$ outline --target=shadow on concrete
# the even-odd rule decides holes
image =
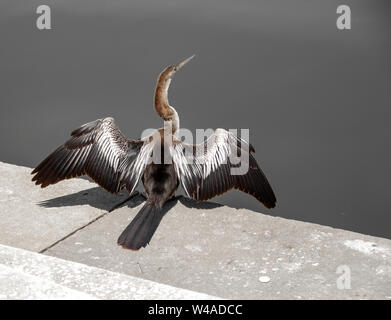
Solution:
[[[212,202],[198,202],[192,199],[181,195],[182,196],[179,196],[175,197],[175,199],[180,201],[182,204],[188,208],[203,209],[212,209],[224,206],[221,204],[216,203]]]
[[[57,197],[43,201],[38,203],[39,206],[47,208],[62,207],[71,206],[88,205],[92,207],[104,210],[108,210],[118,203],[124,200],[129,196],[127,192],[122,192],[118,194],[111,194],[99,187],[95,187],[88,189],[84,190],[74,193],[63,196]],[[139,205],[146,200],[142,195],[136,195],[133,199],[129,201],[124,204],[131,208],[133,208]]]
[[[57,197],[39,202],[38,205],[45,208],[50,208],[86,205],[103,210],[109,210],[115,205],[129,197],[128,193],[124,191],[119,194],[111,194],[99,187],[95,187],[63,196]],[[186,208],[206,209],[212,209],[224,206],[220,204],[211,202],[199,202],[184,196],[180,195],[167,202],[164,207],[164,211],[166,212],[176,205],[179,200]],[[145,201],[145,197],[139,193],[132,199],[123,204],[119,208],[126,205],[130,208],[135,208]]]

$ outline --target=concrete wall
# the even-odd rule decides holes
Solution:
[[[122,249],[116,243],[118,236],[139,210],[142,202],[140,197],[111,213],[106,211],[127,195],[110,195],[85,179],[74,179],[65,181],[45,189],[38,188],[31,182],[30,169],[0,162],[0,244],[24,249],[63,259],[45,260],[44,255],[38,255],[41,262],[35,265],[33,275],[42,274],[39,268],[56,268],[57,264],[67,266],[67,271],[57,267],[57,277],[65,277],[62,272],[72,272],[73,265],[82,277],[81,282],[88,280],[89,266],[114,272],[119,276],[132,276],[127,280],[141,279],[223,298],[280,299],[391,299],[391,240],[383,239],[319,225],[269,216],[244,209],[236,209],[210,202],[199,204],[183,197],[165,216],[149,246],[137,252]],[[0,254],[0,281],[9,278],[15,279],[16,286],[29,289],[32,295],[20,295],[19,298],[39,298],[40,285],[17,275],[9,261],[10,251],[9,247],[2,247],[8,254]],[[85,291],[79,294],[74,286],[61,281],[60,285],[67,288],[61,297],[75,296],[81,298],[145,298],[158,296],[147,286],[126,294],[126,288],[122,291],[124,295],[100,295]],[[6,286],[0,286],[0,298],[12,298]],[[15,250],[15,256],[30,257],[25,251]],[[21,266],[23,258],[16,264],[25,271],[27,266]],[[189,297],[178,293],[175,298]],[[54,298],[63,288],[53,292]],[[42,282],[43,288],[48,278],[44,278]]]

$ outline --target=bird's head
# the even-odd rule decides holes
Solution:
[[[172,65],[166,68],[159,76],[156,87],[155,92],[154,102],[155,104],[155,108],[160,117],[166,121],[176,119],[175,123],[176,123],[176,131],[179,126],[179,118],[177,113],[173,107],[169,105],[168,98],[168,91],[173,75],[191,60],[195,56],[193,55],[183,61],[177,65]]]
[[[169,66],[161,73],[159,77],[158,82],[163,83],[167,83],[169,84],[171,80],[175,73],[179,70],[185,65],[192,59],[193,59],[195,55],[192,55],[192,56],[186,59],[177,65],[173,65]]]

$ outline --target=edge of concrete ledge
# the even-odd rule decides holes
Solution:
[[[220,298],[202,293],[175,287],[106,270],[29,251],[0,244],[0,299],[75,299],[88,300],[92,299],[119,300],[139,300],[143,299],[154,300],[160,299],[169,300],[181,299],[198,300],[215,300]]]
[[[118,235],[135,215],[142,201],[138,201],[118,209],[114,214],[106,215],[108,209],[128,195],[123,193],[116,198],[85,179],[70,179],[46,189],[35,188],[31,181],[30,169],[0,162],[0,227],[2,231],[0,239],[0,299],[178,299],[356,299],[391,299],[391,240],[312,223],[255,213],[249,210],[210,204],[200,206],[186,201],[179,201],[170,211],[156,233],[152,244],[143,250],[130,252],[119,247],[116,241]],[[342,265],[353,276],[352,286],[340,288],[337,282],[341,276],[337,271]],[[45,255],[36,253],[45,251]]]

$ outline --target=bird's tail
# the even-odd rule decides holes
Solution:
[[[141,248],[146,246],[150,241],[157,228],[161,221],[163,216],[162,208],[157,207],[156,205],[147,201],[145,204],[132,221],[126,228],[122,233],[118,239],[118,244],[127,249],[137,250]]]

